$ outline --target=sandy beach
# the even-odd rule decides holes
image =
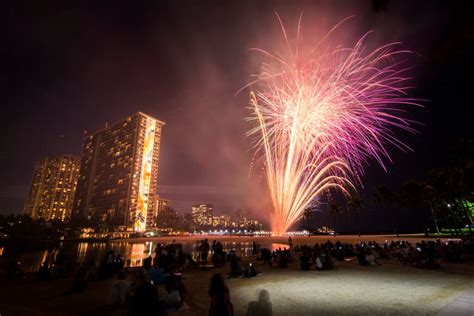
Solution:
[[[361,267],[354,261],[337,262],[336,269],[329,271],[300,271],[297,260],[286,269],[271,268],[262,264],[253,257],[243,258],[243,264],[252,261],[262,273],[255,278],[249,279],[231,279],[227,281],[236,315],[245,315],[249,302],[257,300],[258,294],[263,288],[269,292],[274,315],[436,315],[442,313],[460,297],[468,295],[474,290],[474,266],[472,262],[460,264],[444,263],[439,270],[424,270],[401,265],[396,258],[382,260],[382,265],[373,267]],[[111,309],[107,302],[112,280],[90,282],[85,293],[72,295],[65,294],[72,284],[72,277],[46,282],[27,280],[7,282],[0,286],[0,311],[1,315],[85,315],[126,315],[126,309]],[[188,304],[191,310],[178,313],[175,315],[206,315],[209,302],[207,294],[208,283],[212,273],[227,273],[228,265],[223,268],[199,268],[187,269],[184,274],[184,282],[189,292]],[[322,239],[318,237],[304,237],[294,238],[294,244],[322,242],[328,240],[327,236]],[[383,241],[388,236],[366,236],[362,239]],[[348,241],[360,240],[355,236],[344,236],[333,238]],[[283,243],[287,238],[270,238],[270,242]],[[466,306],[472,306],[473,300]],[[175,238],[178,243],[181,238]]]

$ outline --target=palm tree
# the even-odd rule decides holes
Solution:
[[[472,223],[470,211],[465,202],[467,200],[472,196],[472,188],[469,184],[469,180],[468,179],[470,171],[472,172],[472,168],[452,168],[449,172],[449,184],[451,191],[455,197],[454,200],[456,206],[460,208],[465,218],[464,220],[468,222],[469,231],[472,236],[472,228],[471,230]]]
[[[385,186],[377,186],[372,199],[373,199],[374,204],[378,205],[382,205],[388,208],[388,207],[392,207],[395,201],[395,196],[393,192],[388,188]]]
[[[360,223],[359,218],[362,207],[362,201],[359,196],[355,195],[352,195],[348,201],[347,204],[348,210],[352,211],[355,214],[357,227],[358,229],[358,235],[360,238],[361,234]]]
[[[393,206],[396,200],[396,196],[395,195],[388,187],[384,186],[377,186],[372,198],[374,204],[377,205],[383,205],[385,208],[389,208]],[[397,226],[399,226],[395,224],[394,227],[395,232],[398,238],[398,231]]]
[[[402,207],[407,208],[414,210],[417,217],[418,227],[426,230],[420,218],[420,209],[423,209],[422,191],[423,185],[415,180],[410,180],[403,183],[401,187],[398,195],[397,204]]]
[[[341,209],[337,204],[333,202],[333,204],[332,202],[327,210],[328,214],[332,215],[333,216],[334,226],[334,238],[336,235],[336,223],[337,215],[341,213]]]
[[[435,208],[434,207],[437,203],[437,197],[436,192],[434,187],[430,185],[425,183],[423,186],[422,190],[421,195],[422,200],[429,206],[437,234],[441,234],[440,233],[437,216],[437,212],[435,212]]]
[[[465,219],[466,213],[457,202],[460,197],[464,196],[463,192],[465,192],[463,186],[462,176],[458,171],[451,168],[444,169],[437,169],[430,171],[427,180],[427,184],[433,188],[434,200],[436,204],[435,207],[442,210],[445,215],[445,219],[449,228],[453,227],[456,235],[462,234],[462,230],[460,230],[462,223]]]

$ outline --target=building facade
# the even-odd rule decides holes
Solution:
[[[162,198],[157,194],[156,196],[155,194],[155,202],[153,206],[154,208],[153,217],[155,221],[155,225],[158,225],[158,223],[156,223],[156,219],[159,213],[163,212],[167,207],[169,207],[170,200]]]
[[[211,204],[196,204],[192,206],[192,215],[193,221],[195,224],[204,226],[207,225],[212,225],[213,209],[213,205]]]
[[[70,218],[79,175],[80,163],[80,158],[76,156],[66,154],[50,158],[45,158],[37,162],[34,168],[33,175],[28,196],[25,204],[23,213],[30,216],[35,219],[42,218],[47,221],[56,220],[66,221]]]
[[[158,168],[162,127],[165,123],[143,113],[139,112],[112,125],[108,126],[85,139],[82,153],[80,175],[74,203],[73,211],[75,216],[97,220],[105,222],[108,227],[123,230],[141,232],[154,225],[154,198],[156,190],[158,175]]]

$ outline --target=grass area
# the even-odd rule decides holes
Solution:
[[[441,234],[435,234],[437,235],[444,236],[448,236],[456,233],[455,229],[442,229],[440,233]],[[469,234],[470,232],[469,228],[461,228],[457,230],[464,234]],[[474,228],[472,228],[471,229],[474,233]]]

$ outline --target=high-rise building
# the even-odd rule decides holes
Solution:
[[[73,209],[74,215],[91,218],[106,222],[109,228],[141,232],[154,225],[153,207],[158,177],[158,168],[162,125],[166,124],[143,113],[139,112],[107,127],[84,139],[80,175]]]
[[[154,207],[153,218],[156,219],[159,213],[160,213],[168,207],[169,207],[170,200],[168,199],[159,198],[161,197],[157,194],[156,196],[155,194],[155,200]],[[155,222],[155,224],[159,224],[157,223]]]
[[[196,204],[192,206],[192,214],[193,222],[198,225],[212,225],[213,209],[213,205],[211,204]]]
[[[80,161],[79,157],[65,154],[51,158],[45,158],[36,162],[28,196],[24,208],[24,214],[30,215],[33,219],[42,218],[48,221],[58,219],[62,221],[66,221],[70,218],[79,174],[79,169]]]

